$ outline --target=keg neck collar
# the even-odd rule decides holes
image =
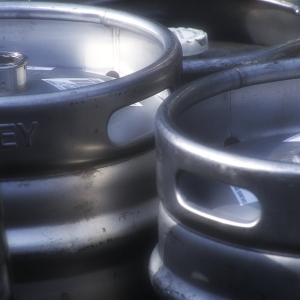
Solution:
[[[27,56],[21,54],[16,52],[8,52],[0,51],[0,95],[2,94],[18,92],[25,88],[27,81],[26,67],[28,60]]]

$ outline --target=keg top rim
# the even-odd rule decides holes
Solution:
[[[285,60],[231,69],[201,78],[184,86],[169,96],[158,109],[157,116],[156,130],[157,134],[167,140],[166,145],[158,144],[158,148],[162,147],[166,147],[167,144],[172,147],[174,152],[180,156],[191,157],[194,162],[189,161],[190,169],[197,170],[197,160],[202,163],[206,160],[206,165],[211,167],[216,170],[223,166],[222,177],[225,181],[229,181],[223,177],[234,171],[236,174],[242,173],[246,170],[264,176],[268,174],[271,176],[300,176],[300,166],[282,161],[275,161],[252,157],[223,151],[193,140],[187,133],[181,131],[177,123],[179,116],[189,108],[198,103],[225,92],[236,89],[259,84],[299,78],[299,70],[300,58]],[[178,161],[175,159],[179,169],[188,165],[182,157]]]
[[[82,87],[76,91],[62,90],[44,94],[31,95],[34,106],[48,102],[76,101],[81,98],[94,97],[110,94],[113,90],[118,94],[123,91],[132,89],[133,86],[139,87],[140,98],[147,98],[173,85],[174,77],[172,74],[166,74],[165,70],[174,66],[174,62],[182,58],[182,53],[179,41],[171,34],[169,30],[162,25],[125,12],[103,7],[93,7],[85,5],[58,3],[32,2],[0,2],[0,18],[13,20],[15,19],[42,20],[57,21],[82,22],[103,25],[109,27],[115,27],[153,38],[162,48],[162,54],[153,62],[139,70],[113,81],[101,83],[103,84]],[[26,99],[27,95],[17,94],[19,95],[10,95],[1,101],[13,101],[16,105],[23,103]],[[141,87],[148,85],[160,82],[159,90],[151,92],[149,88],[144,89]],[[116,98],[117,109],[135,103],[137,99],[128,100],[121,105]],[[166,81],[163,77],[169,78]]]

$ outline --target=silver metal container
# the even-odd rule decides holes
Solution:
[[[246,1],[234,0],[212,0],[208,1],[180,0],[176,1],[162,0],[143,1],[135,0],[54,0],[52,2],[73,2],[73,3],[107,7],[125,11],[157,21],[166,26],[171,27],[188,27],[199,28],[209,33],[210,41],[221,41],[236,42],[269,46],[285,42],[299,36],[299,27],[300,23],[299,12],[300,0],[250,0]]]
[[[158,191],[161,201],[159,216],[159,242],[152,255],[150,263],[150,274],[153,285],[162,299],[297,299],[299,295],[300,272],[299,239],[298,230],[299,226],[300,160],[299,118],[300,60],[294,59],[229,70],[209,76],[185,86],[170,96],[159,109],[156,120],[157,174]]]
[[[46,3],[5,2],[0,4],[1,61],[0,118],[0,136],[1,192],[5,208],[7,238],[12,261],[15,290],[20,299],[141,299],[147,292],[147,262],[155,237],[158,199],[156,195],[153,121],[157,108],[168,93],[179,86],[181,73],[181,49],[178,41],[167,29],[151,22],[128,14],[108,9],[73,5]]]
[[[174,30],[182,44],[184,59],[183,64],[184,84],[204,76],[231,68],[285,58],[299,56],[300,50],[299,30],[300,26],[299,0],[282,1],[278,0],[250,0],[246,1],[234,0],[212,0],[208,1],[180,0],[176,2],[167,0],[140,1],[136,0],[69,0],[68,2],[79,2],[95,6],[99,5],[122,10],[155,20],[169,27],[180,27]],[[208,32],[209,42],[208,50],[207,36]]]

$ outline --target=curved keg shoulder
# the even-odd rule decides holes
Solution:
[[[18,52],[28,57],[28,72],[32,74],[40,68],[45,74],[40,74],[44,88],[35,89],[36,82],[29,76],[26,88],[21,92],[2,95],[0,99],[1,129],[1,169],[4,176],[16,176],[22,173],[35,172],[62,171],[81,166],[90,166],[95,163],[105,165],[114,160],[119,160],[137,154],[141,149],[145,151],[154,146],[151,134],[144,134],[130,142],[116,145],[111,139],[108,133],[108,124],[111,117],[117,110],[148,98],[166,89],[176,88],[180,84],[181,62],[181,51],[179,43],[169,31],[158,24],[127,14],[108,9],[61,4],[4,2],[0,6],[0,32],[3,37],[1,50],[5,51]],[[117,72],[121,78],[74,89],[46,89],[47,69],[68,69],[105,75],[111,71]],[[97,77],[91,74],[83,77]],[[71,75],[75,80],[79,76]]]
[[[297,161],[297,135],[299,131],[298,113],[300,108],[297,99],[299,91],[299,59],[288,60],[230,70],[195,81],[174,93],[160,108],[157,115],[156,127],[158,168],[157,175],[159,195],[168,212],[179,222],[205,235],[252,248],[284,253],[297,253],[300,245],[298,237],[298,213],[300,208],[298,198],[300,185],[299,178],[300,171]]]
[[[22,180],[5,181],[1,183],[1,192],[5,204],[7,236],[11,254],[14,258],[26,256],[27,261],[37,264],[44,259],[61,259],[65,258],[78,259],[86,254],[107,253],[113,249],[125,247],[143,237],[144,232],[155,227],[157,214],[157,197],[155,185],[155,175],[154,150],[110,166],[98,168],[92,168],[73,173],[42,178],[27,178]],[[107,257],[102,254],[103,260]]]

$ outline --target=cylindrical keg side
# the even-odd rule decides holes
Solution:
[[[20,299],[110,299],[143,299],[152,291],[147,273],[148,258],[157,238],[157,218],[158,200],[155,182],[154,123],[156,110],[170,92],[178,88],[181,83],[182,55],[180,44],[174,35],[165,27],[126,13],[109,9],[76,5],[22,2],[0,2],[0,22],[1,44],[3,51],[17,51],[28,57],[26,86],[22,91],[0,95],[0,165],[1,189],[5,210],[5,224],[14,277],[14,288]]]
[[[299,74],[300,59],[291,59],[277,62],[228,70],[193,82],[172,94],[160,108],[156,118],[157,178],[158,190],[161,201],[159,217],[159,243],[150,261],[150,275],[154,286],[164,299],[184,299],[181,295],[190,299],[204,298],[227,299],[257,299],[263,295],[268,299],[297,299],[300,280],[299,265],[299,254],[300,240],[298,235],[300,206],[298,201],[300,192],[299,143]]]
[[[196,57],[200,54],[208,50],[209,46],[208,41],[208,37],[207,33],[202,30],[193,28],[188,28],[180,27],[176,28],[170,27],[172,28],[169,28],[176,36],[179,40],[181,44],[183,52],[183,57],[185,58]]]
[[[4,137],[0,150],[3,149],[2,162],[4,176],[19,176],[23,172],[40,173],[41,170],[57,172],[64,172],[71,168],[80,168],[85,165],[90,166],[95,163],[104,165],[116,158],[124,159],[134,153],[139,153],[142,147],[146,152],[150,143],[154,148],[153,129],[133,139],[131,143],[115,142],[110,138],[107,128],[111,117],[115,112],[153,96],[165,90],[173,90],[180,86],[181,82],[182,61],[180,44],[167,28],[122,12],[117,13],[111,9],[80,6],[55,4],[55,10],[49,3],[39,6],[34,3],[21,2],[12,7],[9,2],[0,4],[0,31],[5,37],[2,43],[4,51],[17,51],[27,56],[30,62],[27,72],[27,87],[21,92],[5,96],[1,101],[1,129],[0,134],[8,132],[15,137],[9,140]],[[83,84],[77,79],[83,78],[99,80],[101,84]],[[116,71],[121,77],[113,80],[106,80],[110,71]],[[21,11],[28,11],[27,18],[19,18]],[[73,91],[63,86],[81,87]],[[38,48],[35,43],[37,38],[40,42]],[[40,153],[47,155],[47,159],[42,158]],[[140,123],[147,118],[140,116]],[[69,75],[73,69],[75,74]],[[64,78],[65,82],[57,81]]]
[[[299,59],[289,60],[229,70],[204,78],[188,85],[177,92],[160,107],[156,124],[156,133],[158,148],[158,190],[163,204],[175,218],[197,230],[201,223],[201,232],[236,243],[262,249],[292,253],[296,253],[300,243],[295,237],[297,233],[297,197],[299,174],[298,164],[287,163],[285,159],[278,159],[284,150],[291,152],[290,147],[275,151],[277,141],[286,145],[291,139],[297,144],[296,134],[298,129],[297,116],[298,102],[296,101],[298,68]],[[243,219],[241,212],[229,217],[228,212],[216,210],[217,206],[211,207],[204,203],[206,195],[204,190],[200,200],[191,201],[191,180],[188,187],[185,183],[188,179],[194,178],[200,176],[203,186],[210,187],[217,186],[220,190],[227,185],[237,204],[245,198],[251,199],[249,203],[259,202],[258,213],[254,219]],[[284,225],[286,219],[296,226],[289,227],[289,235],[285,234]],[[196,178],[193,184],[194,191],[201,191]],[[283,93],[286,88],[291,88],[290,92],[283,97]],[[220,194],[215,196],[225,203]],[[238,205],[243,211],[248,206]],[[289,201],[283,201],[288,193]],[[229,188],[236,185],[239,189]],[[287,101],[288,105],[283,105],[283,101]],[[261,97],[257,97],[258,89]],[[273,98],[271,106],[269,98]],[[294,209],[290,210],[291,205]]]
[[[4,217],[2,201],[2,197],[0,197],[0,299],[7,300],[11,300],[13,299],[11,277],[9,271],[9,264],[8,260],[9,260],[8,248],[5,231],[4,226]]]

